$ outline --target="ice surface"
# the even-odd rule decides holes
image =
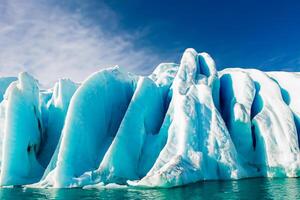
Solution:
[[[192,49],[187,49],[183,55],[179,69],[172,86],[173,94],[169,110],[167,114],[171,120],[168,125],[169,127],[164,131],[167,136],[167,140],[166,144],[160,153],[153,167],[144,178],[137,182],[128,182],[132,185],[147,187],[168,187],[182,185],[201,180],[238,178],[238,164],[235,149],[231,141],[229,134],[219,113],[214,103],[213,94],[218,88],[212,91],[211,85],[213,84],[212,80],[218,80],[217,74],[211,74],[201,68],[203,66],[208,66],[215,67],[207,54],[198,54]],[[217,71],[212,69],[210,71]]]
[[[57,158],[53,160],[56,164],[50,163],[54,167],[45,178],[42,182],[43,185],[50,185],[56,187],[76,186],[78,184],[76,179],[86,171],[97,169],[105,153],[111,144],[118,130],[119,126],[127,108],[134,90],[134,79],[122,72],[117,68],[104,70],[94,74],[87,79],[77,90],[71,100],[62,133],[62,136],[58,151]]]
[[[300,159],[299,144],[300,132],[299,73],[285,72],[264,72],[252,69],[229,68],[218,72],[214,60],[206,53],[198,53],[193,49],[187,49],[184,53],[179,65],[174,63],[162,63],[148,76],[138,76],[128,73],[117,67],[102,70],[93,74],[80,84],[67,79],[61,79],[50,89],[39,89],[37,81],[27,73],[20,73],[18,78],[0,78],[0,161],[1,165],[0,180],[1,186],[22,185],[29,187],[70,187],[97,188],[143,187],[174,187],[198,181],[235,179],[255,177],[299,177]]]
[[[37,154],[40,148],[41,141],[43,136],[40,110],[39,103],[39,91],[36,80],[34,80],[28,73],[20,73],[17,81],[10,84],[6,91],[4,99],[5,103],[5,115],[4,130],[2,150],[1,174],[0,179],[1,185],[21,185],[36,182],[42,176],[43,169],[37,160]]]
[[[55,85],[51,94],[51,99],[46,100],[49,93],[45,92],[40,94],[46,99],[40,102],[44,102],[45,107],[42,111],[43,122],[44,126],[45,137],[40,151],[38,157],[38,159],[45,168],[46,168],[58,144],[59,138],[60,138],[62,129],[64,125],[65,118],[71,98],[78,87],[77,84],[67,79],[60,79]]]
[[[300,78],[300,74],[284,72],[269,72],[268,75],[274,79],[278,84],[281,90],[281,94],[284,101],[289,107],[293,113],[294,115],[294,119],[298,135],[298,142],[299,144],[300,128],[300,101],[298,100],[299,92],[299,88],[296,86],[299,84]]]
[[[1,167],[2,155],[2,147],[4,132],[5,117],[5,113],[6,101],[3,101],[4,94],[6,90],[8,87],[12,82],[17,80],[17,78],[13,77],[0,77],[0,165]]]
[[[244,72],[240,71],[233,71],[225,70],[220,73],[221,86],[220,89],[220,94],[221,110],[223,118],[229,131],[230,135],[235,147],[238,154],[240,164],[245,168],[247,168],[246,172],[250,176],[255,176],[255,173],[258,173],[253,163],[254,161],[254,151],[256,147],[256,142],[252,135],[251,122],[251,110],[252,104],[254,100],[256,91],[254,83],[248,74]]]

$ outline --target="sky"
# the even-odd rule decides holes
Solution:
[[[126,70],[137,74],[148,75],[160,62],[180,62],[181,55],[186,48],[194,48],[199,52],[205,51],[213,57],[219,70],[229,67],[236,67],[255,68],[267,71],[277,70],[294,71],[300,71],[300,1],[291,1],[235,0],[222,1],[210,0],[162,1],[154,0],[150,1],[136,0],[47,0],[0,0],[0,76],[15,76],[22,71],[27,71],[39,80],[41,84],[48,86],[53,85],[59,78],[68,77],[75,81],[82,81],[92,73],[101,69],[117,65]]]

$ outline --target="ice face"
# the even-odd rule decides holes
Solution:
[[[98,168],[99,164],[110,145],[118,130],[119,126],[127,108],[134,90],[134,81],[132,77],[127,76],[117,68],[114,68],[96,73],[89,77],[76,91],[71,100],[62,133],[62,137],[57,154],[56,163],[54,169],[43,179],[43,184],[59,187],[75,186],[79,183],[75,180],[86,171],[94,170]]]
[[[0,181],[1,185],[21,185],[36,182],[42,176],[43,169],[37,160],[37,153],[38,153],[43,135],[39,103],[39,90],[36,81],[31,76],[26,73],[21,73],[18,78],[18,81],[11,83],[6,92],[4,101],[6,101],[5,110],[5,122],[2,151],[2,160]]]
[[[167,140],[166,144],[160,153],[154,165],[147,175],[139,181],[135,182],[128,182],[132,185],[147,187],[169,187],[187,184],[198,180],[239,178],[238,165],[235,149],[231,141],[229,134],[219,113],[214,103],[213,92],[218,92],[218,88],[212,91],[213,81],[218,80],[216,73],[210,73],[210,71],[215,72],[213,63],[207,54],[198,54],[192,49],[187,49],[183,55],[179,69],[172,86],[172,92],[173,94],[170,107],[167,114],[170,119],[164,134],[167,134]]]
[[[249,74],[255,83],[256,90],[256,96],[253,103],[252,110],[252,116],[253,134],[256,140],[257,148],[255,152],[255,161],[258,166],[258,170],[262,170],[265,176],[296,176],[299,164],[299,149],[295,124],[292,112],[283,100],[279,85],[266,74],[260,71],[254,70],[249,70]]]
[[[283,72],[264,72],[252,69],[229,68],[218,72],[214,60],[206,53],[198,53],[193,49],[187,49],[184,53],[179,65],[174,63],[162,63],[148,76],[138,76],[127,73],[118,67],[111,68],[94,73],[83,82],[78,84],[66,79],[59,80],[52,89],[44,90],[39,89],[37,81],[27,73],[21,73],[18,78],[0,78],[0,95],[4,97],[0,104],[0,139],[1,163],[0,182],[1,186],[12,185],[26,185],[30,187],[94,187],[119,184],[135,187],[172,187],[200,181],[237,179],[251,177],[298,177],[300,168],[299,158],[300,118],[299,87],[300,79],[299,73]]]
[[[299,84],[300,78],[300,74],[283,72],[269,72],[268,75],[275,81],[276,81],[280,88],[282,97],[284,101],[289,107],[294,115],[294,119],[298,135],[298,143],[299,145],[300,131],[300,103],[297,99],[299,94],[298,87],[295,87]]]
[[[102,174],[101,181],[106,182],[125,183],[129,179],[139,179],[139,171],[138,169],[140,158],[143,152],[143,146],[148,136],[157,134],[160,128],[164,115],[163,100],[161,91],[151,79],[147,78],[140,78],[137,84],[137,86],[122,122],[119,127],[117,134],[105,155],[99,167],[98,173]]]
[[[42,111],[42,117],[47,118],[43,120],[45,136],[43,143],[39,152],[38,159],[40,161],[44,168],[46,168],[58,144],[61,134],[62,129],[64,125],[65,118],[71,98],[77,89],[78,85],[70,80],[66,79],[60,79],[55,85],[51,94],[51,98],[47,100],[49,92],[44,92],[40,94],[45,98],[40,102],[44,102],[45,107]]]
[[[255,96],[256,89],[253,81],[247,73],[241,71],[225,70],[220,73],[220,93],[221,111],[222,115],[230,134],[230,136],[233,142],[239,157],[239,162],[247,169],[246,172],[252,176],[256,176],[254,174],[259,172],[253,167],[254,163],[254,153],[256,146],[256,141],[252,134],[251,123],[251,109]]]
[[[8,101],[3,101],[4,94],[6,90],[8,87],[12,82],[17,80],[17,78],[13,77],[0,77],[0,164],[1,166],[2,156],[2,145],[4,133],[5,117],[5,112],[6,102]]]

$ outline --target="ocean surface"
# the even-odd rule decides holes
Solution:
[[[273,179],[257,178],[255,179],[248,179],[236,181],[216,181],[202,182],[182,187],[167,189],[135,189],[131,188],[107,189],[43,189],[9,188],[4,188],[0,189],[0,199],[11,199],[15,200],[24,199],[65,199],[69,200],[78,199],[82,200],[89,199],[153,199],[157,200],[162,199],[168,199],[172,200],[181,199],[187,200],[192,199],[252,199],[256,200],[263,199],[300,199],[300,179],[293,178],[279,179]]]

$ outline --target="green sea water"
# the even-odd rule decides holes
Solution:
[[[80,189],[36,189],[14,188],[4,188],[0,189],[0,199],[11,199],[15,200],[22,199],[65,199],[69,200],[76,199],[82,200],[89,199],[153,199],[157,200],[162,199],[168,199],[172,200],[181,199],[187,200],[192,199],[252,199],[256,200],[261,199],[300,199],[300,179],[270,179],[259,178],[255,179],[248,179],[236,181],[216,181],[202,182],[182,187],[167,189],[134,189],[130,188],[114,189],[90,189],[86,190]]]

